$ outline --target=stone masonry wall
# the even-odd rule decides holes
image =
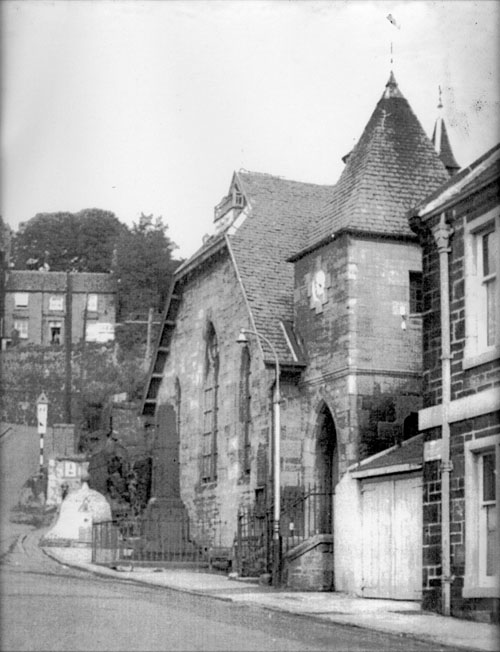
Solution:
[[[309,416],[306,425],[309,438],[314,436],[319,406],[324,400],[334,416],[339,454],[340,474],[361,455],[365,456],[394,444],[393,433],[402,432],[404,419],[420,407],[420,359],[421,315],[409,315],[409,272],[421,270],[421,254],[417,243],[356,238],[345,235],[297,262],[295,281],[296,328],[304,346],[309,364],[304,377],[304,408]],[[311,284],[315,271],[321,269],[326,273],[326,292],[321,306],[312,299]],[[368,446],[360,447],[365,436],[373,441]],[[405,314],[406,330],[402,330],[402,308]],[[385,423],[393,425],[384,429]]]
[[[457,206],[454,217],[450,218],[454,232],[451,238],[449,260],[451,354],[451,400],[473,394],[498,384],[500,369],[499,359],[490,363],[464,370],[462,364],[465,346],[465,320],[464,239],[464,224],[485,213],[498,204],[498,185],[494,185],[483,194],[471,196]],[[439,217],[435,217],[427,225],[421,236],[424,275],[423,290],[424,313],[423,334],[423,355],[424,407],[440,404],[441,398],[441,361],[440,310],[439,255],[431,230],[439,221]]]
[[[243,295],[231,261],[223,255],[185,280],[182,290],[182,300],[173,333],[163,380],[158,393],[158,405],[170,403],[177,415],[177,426],[180,430],[180,475],[181,497],[188,510],[194,537],[208,545],[231,546],[236,533],[236,519],[239,506],[254,504],[256,488],[269,478],[270,467],[270,435],[272,423],[272,388],[275,374],[274,367],[265,369],[259,345],[255,338],[249,338],[250,359],[251,431],[251,473],[245,474],[242,465],[243,427],[240,408],[241,346],[235,342],[241,328],[252,328]],[[209,323],[213,324],[217,338],[219,357],[218,395],[217,480],[213,482],[201,482],[201,465],[203,422],[203,387],[206,356],[206,337]],[[298,460],[300,456],[300,447],[294,434],[301,426],[293,399],[294,386],[284,379],[281,389],[283,394],[282,433],[285,474],[288,467],[287,459]],[[181,397],[179,415],[177,400],[179,388]],[[161,437],[169,434],[157,433]]]
[[[451,588],[451,600],[452,616],[481,620],[498,619],[499,602],[498,598],[464,598],[462,594],[464,584],[466,549],[465,535],[466,529],[465,490],[465,470],[464,447],[465,442],[500,433],[500,413],[496,412],[451,424],[450,431],[452,471],[450,477],[450,526],[451,572],[454,579]],[[423,476],[424,491],[423,498],[423,596],[422,605],[425,610],[442,612],[441,593],[441,508],[442,504],[440,460],[432,460],[424,463]],[[435,428],[425,432],[425,441],[435,440],[441,438],[441,428]]]
[[[465,309],[464,225],[498,205],[498,183],[467,198],[456,207],[454,213],[447,216],[454,230],[451,238],[449,258],[451,361],[451,401],[473,395],[500,385],[500,363],[499,359],[468,369],[463,368],[465,341]],[[450,525],[452,574],[455,578],[451,590],[451,606],[453,615],[477,619],[498,618],[498,598],[462,598],[466,558],[465,533],[466,520],[464,489],[465,485],[464,442],[500,432],[498,413],[490,413],[454,423],[450,426],[450,449],[453,468],[450,479]],[[423,287],[424,314],[423,335],[423,395],[424,407],[439,405],[442,397],[441,374],[440,291],[439,274],[439,256],[431,229],[440,220],[437,216],[425,225],[420,234],[423,251],[424,282]],[[441,612],[441,482],[440,459],[424,462],[423,563],[423,608]],[[424,432],[425,442],[440,439],[442,430],[438,427]]]

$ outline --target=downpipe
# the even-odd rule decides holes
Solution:
[[[441,553],[442,573],[441,579],[442,593],[442,609],[443,615],[449,616],[451,612],[451,584],[453,580],[451,573],[450,534],[450,474],[452,470],[452,464],[450,458],[450,436],[449,409],[451,397],[451,359],[450,326],[449,283],[449,268],[450,238],[453,233],[453,229],[445,220],[445,211],[440,215],[440,222],[432,230],[439,254],[440,280],[440,315],[441,339],[442,404],[442,445],[441,468],[441,494],[442,498],[441,511]]]

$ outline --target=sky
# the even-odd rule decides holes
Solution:
[[[129,226],[143,213],[162,217],[179,256],[188,257],[201,245],[204,234],[213,232],[213,208],[228,191],[233,171],[243,168],[305,182],[334,184],[344,168],[341,159],[359,139],[393,69],[400,88],[430,137],[437,116],[438,86],[442,86],[443,114],[457,162],[465,167],[500,141],[498,79],[500,2],[456,0],[387,2],[380,0],[5,0],[0,4],[2,48],[1,95],[1,215],[14,230],[37,213],[98,208],[112,211]]]

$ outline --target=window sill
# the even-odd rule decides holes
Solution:
[[[483,587],[470,585],[472,586],[464,586],[462,593],[463,598],[500,598],[500,587],[498,586]]]
[[[462,363],[463,370],[468,369],[478,366],[482,365],[500,358],[500,347],[496,347],[493,349],[480,354],[465,356]]]

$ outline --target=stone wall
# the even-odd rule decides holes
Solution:
[[[454,230],[450,242],[449,262],[451,363],[451,401],[459,401],[468,397],[476,397],[480,402],[482,393],[496,391],[500,381],[500,359],[467,368],[463,365],[466,341],[465,321],[466,317],[465,293],[464,228],[465,224],[484,214],[498,204],[498,183],[464,199],[447,218]],[[481,620],[499,620],[499,599],[488,597],[464,598],[464,578],[467,571],[465,488],[467,480],[464,461],[464,446],[466,442],[500,433],[500,418],[498,412],[486,410],[484,414],[468,416],[466,407],[450,426],[450,454],[453,467],[450,477],[450,514],[451,572],[454,578],[451,587],[451,611],[455,616]],[[431,219],[420,232],[423,254],[424,283],[423,288],[424,313],[423,334],[423,407],[439,406],[442,396],[439,256],[431,229],[438,223],[440,215]],[[423,529],[423,608],[438,612],[442,612],[441,551],[441,473],[439,456],[424,461]],[[424,431],[425,445],[440,444],[441,428],[437,426]]]
[[[453,577],[451,588],[451,603],[452,615],[475,620],[499,620],[499,598],[463,598],[464,579],[466,570],[466,537],[465,474],[464,446],[465,442],[500,433],[500,413],[496,412],[451,424],[450,429],[452,471],[450,475],[450,529],[451,573]],[[423,594],[422,605],[425,610],[442,612],[441,553],[441,509],[442,505],[440,459],[428,461],[424,464],[423,487]],[[441,435],[441,428],[435,428],[425,432],[427,441],[438,440]]]
[[[301,591],[331,591],[334,585],[333,568],[333,535],[315,535],[299,546],[284,556],[283,584],[289,589]]]
[[[65,353],[62,347],[29,346],[2,351],[0,370],[0,387],[2,394],[0,420],[9,422],[36,426],[36,401],[41,392],[45,392],[49,402],[48,411],[48,425],[66,422],[65,405]],[[114,345],[88,344],[84,347],[80,346],[73,346],[71,359],[72,377],[71,398],[73,422],[80,425],[85,418],[83,404],[96,401],[101,405],[114,393],[131,390],[134,385],[137,369],[132,362],[120,364],[116,361]]]
[[[466,340],[465,335],[465,309],[464,286],[465,282],[464,255],[464,221],[469,222],[498,205],[498,184],[494,184],[483,194],[477,194],[464,200],[457,208],[452,223],[454,232],[451,238],[451,251],[449,255],[450,308],[451,360],[451,400],[476,393],[494,385],[498,380],[500,369],[500,359],[489,363],[464,370],[462,365]],[[431,230],[439,221],[438,215],[427,224],[421,235],[423,254],[424,281],[423,286],[424,318],[423,327],[423,393],[424,407],[439,404],[441,399],[441,361],[439,255]]]
[[[168,482],[170,462],[165,453],[170,448],[166,438],[179,438],[180,478],[181,497],[189,513],[194,538],[206,545],[231,546],[236,533],[236,517],[239,506],[251,504],[255,501],[255,489],[263,480],[267,481],[274,368],[265,369],[258,342],[249,337],[250,360],[251,460],[251,474],[246,474],[242,466],[243,428],[240,406],[241,346],[235,342],[241,327],[252,328],[241,288],[229,258],[223,256],[212,261],[185,281],[182,291],[182,300],[172,337],[163,380],[158,395],[158,415],[164,405],[168,405],[173,415],[169,428],[159,428],[156,437],[155,457],[163,456],[159,471],[164,479],[155,481],[156,493],[164,490],[156,484]],[[203,429],[203,390],[207,351],[207,336],[209,324],[213,324],[217,340],[219,355],[217,429],[217,480],[202,482],[201,466]],[[284,423],[283,432],[288,434],[288,426]],[[283,388],[286,403],[286,384]]]
[[[341,476],[349,464],[394,444],[397,436],[402,436],[405,418],[420,408],[421,334],[421,315],[409,313],[409,271],[421,271],[421,254],[418,244],[385,239],[354,238],[344,234],[328,245],[297,262],[295,282],[296,329],[305,349],[308,365],[301,387],[305,399],[302,407],[306,414],[305,428],[309,437],[314,437],[319,406],[324,401],[332,412],[335,424],[339,457],[339,471]],[[315,272],[321,269],[326,273],[325,295],[320,305],[313,300],[311,285]]]

